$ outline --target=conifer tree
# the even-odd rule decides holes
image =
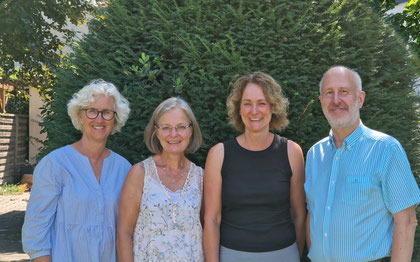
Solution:
[[[323,115],[318,99],[318,83],[322,75],[330,66],[339,64],[351,67],[360,73],[367,96],[361,115],[362,121],[368,126],[395,136],[405,148],[416,174],[419,174],[419,152],[418,115],[412,89],[415,69],[409,65],[407,51],[373,11],[359,1],[317,1],[191,0],[111,0],[101,16],[90,22],[90,32],[75,50],[75,54],[57,71],[58,82],[49,94],[51,98],[44,111],[44,130],[49,134],[42,154],[80,138],[80,133],[75,131],[66,113],[65,106],[71,95],[92,79],[101,78],[114,83],[131,102],[132,114],[122,132],[110,138],[108,146],[134,163],[150,155],[143,141],[143,131],[154,109],[162,100],[171,96],[180,96],[188,101],[195,113],[203,132],[205,144],[191,159],[203,165],[208,148],[237,134],[228,124],[225,102],[236,76],[262,70],[271,75],[279,82],[290,102],[289,113],[290,124],[281,134],[299,143],[306,152],[313,143],[328,135],[329,126]]]

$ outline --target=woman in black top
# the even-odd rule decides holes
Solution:
[[[281,88],[271,76],[261,72],[239,77],[236,81],[227,102],[228,111],[231,123],[241,134],[235,138],[216,145],[210,149],[207,157],[204,180],[205,219],[203,237],[206,262],[220,261],[224,262],[237,261],[298,261],[304,244],[305,230],[304,162],[301,148],[298,144],[278,135],[273,134],[270,130],[282,130],[288,125],[287,112],[288,100],[283,96]]]

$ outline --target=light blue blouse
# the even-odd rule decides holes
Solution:
[[[52,152],[43,158],[35,168],[30,198],[27,207],[24,224],[22,230],[22,237],[23,249],[29,255],[31,259],[50,254],[52,261],[70,261],[74,262],[81,261],[117,261],[116,248],[116,229],[118,214],[119,195],[127,173],[131,165],[126,159],[111,151],[111,155],[104,160],[99,184],[87,157],[81,154],[71,146],[67,145]]]

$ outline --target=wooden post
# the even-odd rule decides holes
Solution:
[[[18,174],[18,170],[17,166],[18,166],[17,160],[18,156],[18,145],[19,139],[18,141],[19,135],[19,115],[15,114],[14,119],[15,117],[15,139],[14,156],[14,176],[16,177]]]

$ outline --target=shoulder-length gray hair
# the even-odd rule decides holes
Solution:
[[[129,104],[128,100],[122,96],[116,87],[111,83],[105,81],[101,79],[95,79],[78,91],[77,93],[73,94],[72,99],[68,102],[67,107],[67,112],[71,119],[74,126],[77,130],[83,131],[81,122],[79,116],[80,110],[87,106],[91,103],[95,101],[94,95],[103,95],[108,96],[113,98],[114,104],[114,110],[116,113],[116,115],[112,129],[111,134],[113,134],[120,131],[120,130],[125,124],[129,116],[130,111]]]
[[[192,135],[189,144],[186,149],[184,153],[192,153],[197,151],[200,147],[202,143],[202,136],[201,131],[192,110],[186,101],[178,97],[173,97],[168,99],[167,99],[157,106],[157,108],[155,109],[149,122],[145,129],[144,136],[145,143],[150,152],[157,154],[161,154],[163,149],[159,140],[156,135],[157,131],[156,125],[163,114],[175,108],[183,109],[189,119],[190,123],[192,127]]]

